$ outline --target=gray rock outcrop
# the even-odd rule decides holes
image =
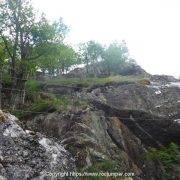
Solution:
[[[74,161],[72,157],[64,148],[64,147],[52,139],[49,139],[39,133],[37,133],[27,130],[24,131],[18,124],[18,119],[8,113],[3,114],[5,120],[0,122],[0,179],[5,180],[21,180],[32,179],[36,180],[51,179],[62,179],[62,177],[51,176],[47,173],[59,173],[71,171],[75,169]]]

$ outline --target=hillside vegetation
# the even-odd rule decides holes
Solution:
[[[135,60],[131,58],[126,42],[123,40],[119,42],[112,42],[107,45],[92,40],[76,45],[68,43],[67,36],[70,30],[61,17],[54,21],[50,21],[44,13],[40,15],[29,0],[2,0],[0,4],[0,180],[28,180],[63,179],[102,179],[167,180],[178,180],[180,176],[180,90],[179,81],[171,76],[149,74],[137,64]],[[82,177],[74,177],[79,173],[93,173]],[[59,176],[60,170],[68,176],[64,177]],[[68,175],[73,171],[76,175]],[[111,176],[107,173],[116,173]],[[97,172],[96,176],[92,175]]]
[[[147,79],[147,80],[149,79],[142,76],[144,75],[140,76],[122,76],[118,75],[116,76],[112,76],[104,78],[82,78],[84,79],[76,78],[57,78],[44,81],[49,85],[60,85],[75,86],[80,85],[78,86],[86,87],[90,87],[96,85],[104,85],[120,83],[133,83],[140,82]]]

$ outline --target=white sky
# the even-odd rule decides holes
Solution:
[[[107,44],[115,40],[125,40],[130,51],[131,56],[148,72],[154,74],[168,74],[178,76],[180,76],[180,0],[33,0],[35,8],[37,8],[47,14],[47,17],[54,20],[60,17],[63,17],[65,23],[70,26],[70,31],[68,41],[74,44],[90,40],[96,40],[101,43],[105,43]]]

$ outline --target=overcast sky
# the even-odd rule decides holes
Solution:
[[[180,76],[180,0],[33,0],[35,7],[47,14],[47,17],[54,20],[62,16],[66,24],[70,26],[70,31],[68,41],[74,44],[90,40],[96,40],[101,43],[105,43],[107,44],[115,40],[122,41],[120,40],[125,40],[130,51],[131,56],[148,72],[154,74],[167,74],[174,75],[178,77]]]

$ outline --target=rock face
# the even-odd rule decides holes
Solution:
[[[179,109],[180,95],[180,87],[178,82],[174,82],[166,81],[166,83],[159,81],[148,81],[148,83],[121,84],[101,86],[79,91],[76,92],[78,97],[89,100],[90,104],[86,109],[75,111],[69,111],[65,113],[61,113],[55,112],[48,115],[40,115],[31,120],[25,122],[26,126],[30,129],[44,133],[48,136],[58,138],[65,147],[65,149],[69,151],[75,159],[76,166],[81,169],[86,169],[100,163],[110,161],[116,163],[116,170],[119,172],[132,172],[135,174],[134,179],[140,179],[144,180],[149,179],[155,180],[166,179],[165,173],[162,165],[158,161],[146,160],[146,153],[150,147],[160,148],[167,145],[172,142],[180,144],[180,128],[179,119],[180,113]]]
[[[36,133],[26,130],[25,132],[18,124],[18,120],[13,116],[9,114],[4,114],[5,120],[4,122],[0,122],[0,179],[5,180],[21,180],[32,179],[37,180],[50,179],[54,179],[54,177],[48,175],[49,172],[53,173],[57,173],[65,171],[73,171],[75,168],[74,161],[70,154],[65,150],[63,146],[59,144],[52,139],[47,138],[38,133]],[[57,179],[62,179],[61,177]]]
[[[69,109],[65,112],[54,112],[39,115],[30,119],[24,119],[23,128],[18,125],[18,120],[13,116],[0,112],[0,151],[0,171],[2,178],[15,180],[24,179],[45,179],[43,172],[48,172],[77,171],[87,171],[94,166],[97,171],[101,171],[100,167],[103,163],[108,169],[117,172],[130,172],[134,173],[133,180],[167,180],[164,168],[159,161],[147,159],[146,155],[148,150],[153,147],[158,148],[163,147],[172,142],[180,144],[180,125],[179,121],[180,117],[180,87],[179,82],[168,80],[165,81],[158,77],[159,81],[157,81],[157,77],[153,80],[143,82],[127,84],[118,84],[92,87],[88,89],[78,89],[55,86],[48,87],[46,90],[57,94],[68,94],[77,98],[88,100],[89,104],[86,108]],[[24,131],[23,129],[27,129],[32,131]]]
[[[137,83],[114,86],[109,86],[92,89],[87,95],[89,99],[93,100],[97,100],[112,107],[114,107],[120,110],[135,110],[142,111],[153,114],[154,115],[166,117],[175,116],[179,114],[180,113],[179,109],[180,105],[180,85],[177,83],[171,83],[163,85],[160,84],[162,83],[155,82],[151,82],[151,84],[149,85],[142,85]]]
[[[71,114],[67,114],[53,113],[46,116],[41,115],[37,117],[32,121],[27,122],[27,126],[37,131],[41,131],[45,132],[47,136],[54,136],[61,140],[67,150],[70,151],[75,158],[76,167],[85,169],[94,165],[105,161],[116,162],[117,168],[116,172],[133,172],[136,178],[143,179],[166,179],[163,175],[163,168],[159,162],[148,161],[143,157],[145,157],[146,149],[139,138],[138,138],[123,124],[119,118],[115,117],[107,117],[104,112],[96,109],[86,109],[88,110],[81,111]]]
[[[169,82],[177,82],[178,80],[172,76],[164,75],[152,75],[150,78],[150,80],[156,82],[160,83],[164,83],[167,84]]]
[[[163,85],[157,81],[155,85],[152,81],[150,85],[142,85],[137,83],[133,84],[113,86],[103,87],[92,89],[90,92],[86,93],[86,97],[90,100],[95,107],[104,111],[111,116],[117,116],[121,118],[126,126],[138,137],[145,143],[149,143],[154,146],[156,146],[156,142],[151,141],[152,138],[158,141],[162,144],[166,145],[171,142],[175,142],[180,144],[180,126],[179,122],[180,112],[180,88],[179,83],[175,82]]]
[[[148,73],[138,65],[133,64],[129,66],[127,66],[127,67],[122,69],[119,73],[119,74],[124,76],[131,75],[148,75]]]
[[[65,75],[65,77],[72,78],[79,78],[81,79],[86,77],[87,76],[93,76],[95,75],[97,77],[108,77],[109,75],[109,73],[105,71],[102,67],[101,63],[96,64],[96,67],[98,67],[95,71],[94,68],[91,64],[89,67],[88,72],[89,73],[88,75],[85,67],[83,68],[76,68]],[[148,75],[148,73],[138,65],[134,64],[132,64],[130,65],[125,67],[121,69],[120,68],[118,74],[121,75],[125,76],[132,75]]]

